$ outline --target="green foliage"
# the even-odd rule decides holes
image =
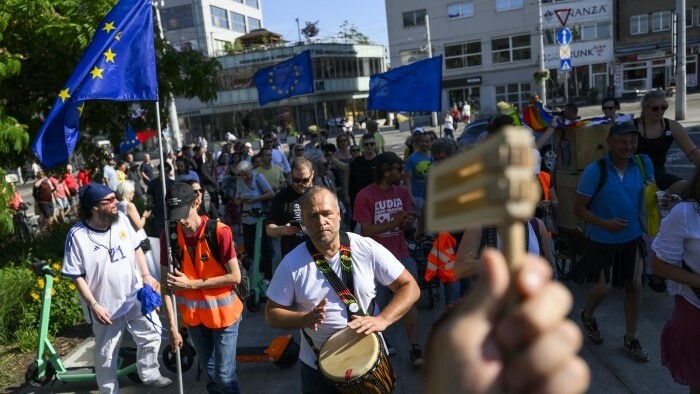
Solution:
[[[14,340],[17,344],[20,352],[26,353],[27,352],[35,351],[38,341],[38,330],[34,328],[25,327],[15,332],[15,336]]]
[[[341,30],[339,34],[340,38],[350,43],[361,44],[371,44],[369,37],[360,32],[355,25],[351,23],[346,20],[344,20],[343,24],[340,26]]]
[[[23,305],[28,298],[34,283],[33,275],[26,267],[6,267],[0,270],[0,343],[7,343],[14,338],[14,332],[21,329],[19,316],[23,315]]]
[[[13,367],[16,362],[15,355],[9,352],[7,353],[0,354],[0,387],[9,387],[14,381],[14,377],[9,371],[13,370]]]
[[[179,96],[183,96],[188,99],[197,97],[203,102],[210,102],[216,99],[216,77],[218,73],[222,68],[221,64],[215,59],[206,57],[200,52],[192,50],[178,51],[166,46],[160,57],[158,72],[160,81],[168,81],[168,84],[161,84],[161,89],[165,85],[169,85],[174,95]]]
[[[68,232],[72,226],[72,223],[57,223],[47,230],[37,235],[31,243],[26,244],[15,237],[6,237],[0,238],[0,269],[5,265],[11,265],[15,262],[25,262],[32,256],[42,259],[60,260],[63,256],[65,242]]]

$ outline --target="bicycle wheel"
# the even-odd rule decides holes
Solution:
[[[563,280],[569,279],[569,276],[573,267],[577,260],[576,252],[572,242],[568,237],[560,235],[554,236],[554,244],[555,266],[556,272],[559,278]]]

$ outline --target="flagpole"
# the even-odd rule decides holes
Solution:
[[[425,18],[427,35],[427,44],[428,58],[432,58],[433,54],[432,55],[432,50],[431,37],[429,19],[429,15],[426,14]],[[438,126],[437,112],[431,112],[431,126]]]
[[[168,108],[168,112],[170,131],[175,141],[176,148],[180,148],[183,144],[182,135],[179,127],[179,123],[177,114],[177,110],[172,90],[170,90],[166,99],[166,103]],[[161,40],[165,42],[164,32],[162,27],[162,23],[158,5],[159,1],[163,5],[163,0],[156,0],[154,2],[157,26]]]

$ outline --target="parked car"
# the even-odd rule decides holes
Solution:
[[[462,149],[471,147],[475,145],[479,136],[486,131],[486,127],[488,123],[488,119],[481,119],[466,125],[461,135],[456,139]],[[542,170],[549,172],[551,172],[554,167],[556,159],[554,151],[552,149],[552,145],[551,140],[540,149],[541,159],[542,159],[541,166]],[[536,139],[543,133],[541,132],[536,132],[531,130],[528,126],[523,123],[523,127],[530,131]]]

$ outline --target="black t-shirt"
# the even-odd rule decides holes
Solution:
[[[375,169],[376,155],[373,159],[368,160],[363,156],[359,156],[349,163],[349,177],[348,190],[353,207],[354,205],[355,198],[358,192],[373,182],[375,178]]]
[[[278,192],[272,200],[270,210],[267,218],[267,222],[275,224],[279,226],[283,226],[292,221],[296,221],[297,223],[301,223],[301,197],[303,194],[298,193],[290,186],[288,186]],[[306,241],[308,238],[307,234],[300,228],[296,235],[286,235],[281,237],[281,252],[283,257],[298,245]]]

